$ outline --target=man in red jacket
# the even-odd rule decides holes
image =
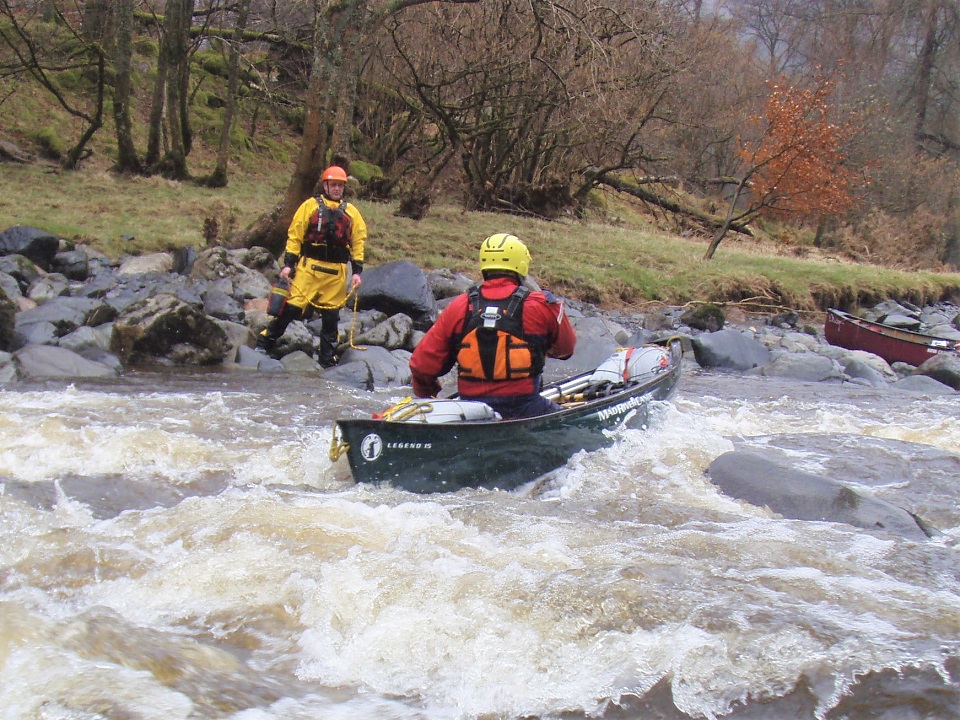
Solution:
[[[528,290],[522,283],[529,270],[530,255],[526,246],[513,234],[499,233],[489,237],[481,244],[479,258],[484,283],[453,299],[418,345],[410,360],[414,394],[418,397],[436,397],[442,387],[437,379],[450,371],[456,362],[458,369],[458,390],[463,399],[484,401],[505,418],[530,417],[558,410],[560,406],[540,396],[542,374],[546,357],[568,359],[575,349],[576,336],[560,302],[549,293]]]

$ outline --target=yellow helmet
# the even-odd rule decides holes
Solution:
[[[505,270],[514,272],[525,277],[528,273],[531,257],[527,247],[514,235],[507,233],[498,233],[486,238],[481,245],[479,256],[481,271],[492,270]]]

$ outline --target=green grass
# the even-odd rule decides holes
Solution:
[[[747,309],[781,307],[812,311],[830,306],[857,307],[891,296],[920,303],[960,295],[960,275],[929,272],[907,272],[842,261],[835,258],[791,255],[790,248],[728,236],[711,262],[701,261],[707,240],[672,235],[653,229],[642,216],[616,198],[609,198],[607,213],[615,207],[619,222],[562,220],[554,222],[489,213],[465,212],[452,203],[439,203],[419,222],[395,216],[396,204],[357,202],[370,228],[366,264],[375,265],[397,260],[411,260],[424,269],[448,268],[477,277],[477,248],[484,237],[495,232],[512,231],[529,245],[533,258],[531,273],[542,285],[559,293],[605,306],[642,308],[656,302],[677,305],[701,302],[739,303]],[[291,169],[287,164],[267,161],[236,168],[226,189],[213,189],[156,178],[121,178],[92,163],[71,174],[46,165],[0,164],[0,228],[21,224],[42,228],[71,240],[86,243],[112,257],[184,246],[205,247],[204,222],[215,217],[223,232],[244,227],[279,200]]]

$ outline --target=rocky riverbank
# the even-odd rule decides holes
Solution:
[[[0,234],[0,385],[37,380],[114,377],[142,366],[219,367],[226,371],[303,373],[317,375],[354,388],[370,390],[409,385],[409,354],[447,301],[470,286],[474,279],[444,270],[425,272],[409,260],[366,268],[362,287],[341,312],[341,364],[325,371],[318,363],[319,319],[292,323],[278,344],[275,358],[255,352],[255,336],[267,324],[266,300],[280,267],[264,248],[233,250],[215,246],[198,252],[188,248],[112,261],[98,252],[34,228],[15,226]],[[892,366],[876,355],[832,346],[823,338],[823,328],[802,325],[795,313],[748,317],[736,309],[704,305],[691,308],[663,308],[650,313],[604,312],[590,305],[571,300],[566,303],[579,337],[577,353],[569,361],[548,363],[547,376],[557,378],[595,367],[619,346],[659,340],[672,335],[682,336],[688,360],[704,368],[790,378],[810,382],[851,382],[925,394],[956,393],[960,388],[960,355],[941,354],[917,368],[897,362]],[[947,303],[921,308],[889,301],[869,310],[867,316],[960,341],[960,307]]]

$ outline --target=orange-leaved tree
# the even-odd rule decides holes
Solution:
[[[856,117],[851,114],[841,123],[832,122],[830,99],[835,86],[831,81],[818,75],[812,88],[789,87],[769,82],[770,93],[765,102],[763,113],[751,119],[747,128],[747,137],[740,140],[737,156],[739,167],[737,184],[729,204],[725,220],[711,241],[704,258],[710,260],[732,224],[749,222],[762,214],[773,215],[823,216],[839,214],[851,208],[855,202],[852,190],[858,179],[857,173],[846,164],[847,159],[844,149],[857,130]]]

